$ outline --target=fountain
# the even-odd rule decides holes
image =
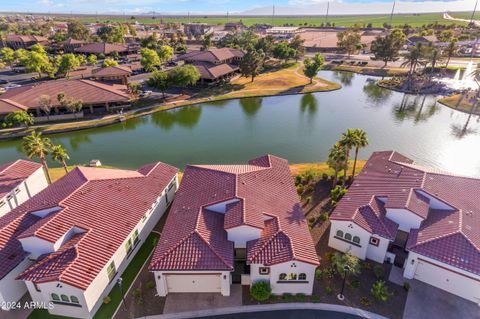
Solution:
[[[455,80],[453,81],[459,81],[460,79],[460,73],[461,73],[460,69],[457,69],[457,70],[453,79]]]
[[[476,83],[475,78],[472,73],[473,73],[475,67],[472,60],[467,65],[462,75],[461,70],[457,70],[453,78],[452,79],[448,78],[435,78],[434,80],[440,83],[442,83],[449,88],[455,90],[475,89],[478,87]]]

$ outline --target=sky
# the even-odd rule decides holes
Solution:
[[[228,11],[232,14],[271,14],[274,4],[276,14],[286,14],[290,15],[301,14],[324,14],[326,10],[326,4],[328,0],[271,0],[267,1],[257,0],[0,0],[0,11],[6,11],[40,13],[84,13],[97,14],[108,13],[114,14],[131,13],[144,13],[155,12],[167,14],[185,14],[189,12],[193,14],[224,14]],[[455,11],[472,11],[476,0],[410,0],[406,1],[397,1],[396,12],[401,13],[428,12]],[[391,10],[393,0],[330,0],[330,14],[346,14],[387,13]]]

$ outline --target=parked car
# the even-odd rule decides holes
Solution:
[[[21,85],[13,83],[11,83],[7,85],[3,88],[5,88],[7,90],[15,88],[21,87]]]
[[[178,64],[178,62],[171,60],[167,62],[167,65],[172,66],[177,66]]]
[[[0,85],[8,84],[9,82],[8,81],[4,79],[0,79]]]

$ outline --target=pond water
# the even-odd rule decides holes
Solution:
[[[262,98],[249,98],[202,104],[154,114],[105,127],[52,135],[52,141],[62,144],[68,149],[72,163],[86,163],[91,159],[100,159],[103,164],[126,168],[136,168],[149,162],[162,161],[183,169],[186,163],[241,163],[249,159],[268,153],[287,158],[291,163],[325,161],[331,146],[347,128],[363,128],[368,134],[370,145],[360,152],[360,158],[366,159],[373,151],[394,149],[422,164],[465,174],[480,176],[480,128],[479,117],[459,112],[437,104],[435,96],[423,96],[407,95],[379,88],[373,84],[371,77],[350,73],[323,71],[319,75],[329,80],[343,83],[343,88],[332,92]],[[24,156],[21,150],[21,140],[0,141],[0,162],[10,161]]]

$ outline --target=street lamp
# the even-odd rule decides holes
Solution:
[[[341,290],[340,294],[337,295],[337,298],[342,301],[343,301],[345,297],[344,294],[343,295],[346,280],[347,274],[350,270],[350,266],[346,265],[344,267],[344,276]]]
[[[124,296],[123,288],[122,284],[123,280],[120,276],[117,280],[117,285],[118,283],[121,293],[123,307],[126,312],[127,308]]]

